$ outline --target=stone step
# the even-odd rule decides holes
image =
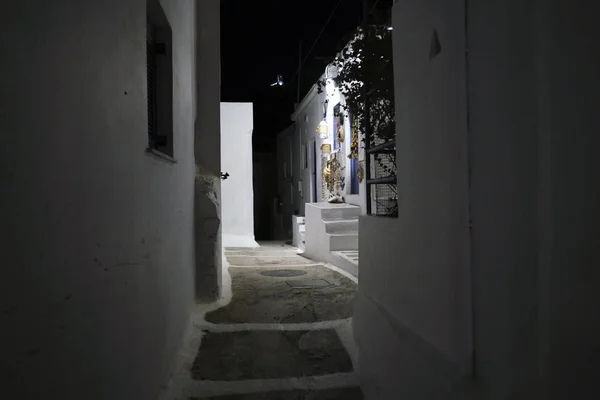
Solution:
[[[325,207],[321,208],[321,218],[323,221],[340,220],[358,219],[360,215],[360,207],[347,205],[341,205],[337,207]]]
[[[340,251],[339,254],[354,261],[358,262],[359,256],[358,250],[354,251]]]
[[[328,234],[329,240],[329,251],[355,250],[359,249],[358,248],[358,231],[354,232],[342,233],[334,233]]]
[[[325,225],[325,231],[328,233],[341,233],[358,232],[359,228],[358,227],[358,219],[341,219],[339,220],[333,220],[323,221]]]
[[[336,266],[358,278],[359,270],[358,251],[333,251],[332,254],[333,259],[332,263]]]

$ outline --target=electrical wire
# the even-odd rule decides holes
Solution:
[[[321,37],[325,30],[329,24],[342,1],[343,0],[338,0],[336,4],[332,10],[327,20],[320,31],[312,45],[301,62],[298,68],[293,76],[290,80],[291,82],[297,77],[305,63]]]
[[[381,0],[376,0],[372,6],[368,11],[366,15],[365,14],[363,23],[365,22],[368,17],[372,12],[375,8],[379,2]]]

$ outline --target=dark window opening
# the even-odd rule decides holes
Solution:
[[[147,30],[146,35],[147,77],[148,133],[148,146],[150,150],[155,150],[171,157],[174,157],[173,134],[173,76],[172,53],[172,30],[159,0],[147,0]]]

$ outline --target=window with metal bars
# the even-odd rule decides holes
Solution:
[[[148,119],[148,148],[152,151],[157,151],[171,157],[174,157],[173,134],[173,82],[172,49],[171,43],[172,37],[172,30],[159,0],[147,0],[146,60],[147,68],[147,97]]]

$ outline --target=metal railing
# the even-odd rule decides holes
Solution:
[[[395,158],[396,153],[395,148],[396,143],[394,139],[369,147],[367,145],[365,161],[367,194],[367,213],[370,215],[397,217],[398,212],[397,193],[397,180],[395,168],[396,167]]]

